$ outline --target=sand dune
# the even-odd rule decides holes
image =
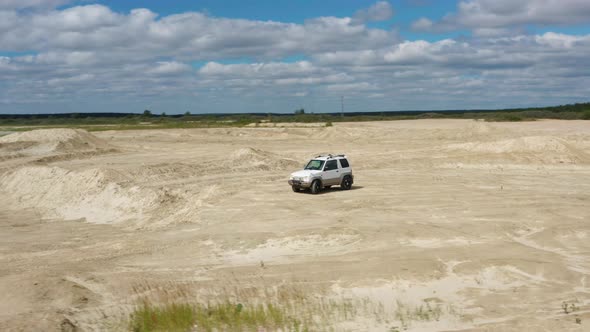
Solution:
[[[26,157],[32,157],[41,162],[47,162],[59,160],[87,157],[102,153],[117,152],[116,148],[110,145],[105,141],[96,137],[84,130],[78,129],[39,129],[30,131],[9,134],[0,138],[0,161],[10,159]]]
[[[261,171],[289,170],[299,167],[298,162],[267,151],[251,148],[244,148],[232,152],[220,162],[213,162],[202,166],[186,164],[168,163],[135,168],[130,170],[118,170],[105,167],[82,170],[70,170],[58,167],[42,166],[22,167],[10,172],[0,175],[0,183],[3,192],[9,194],[14,204],[24,209],[32,208],[38,210],[45,219],[84,220],[91,223],[130,225],[137,227],[147,227],[160,226],[180,220],[179,213],[191,215],[210,198],[228,194],[227,188],[221,188],[217,185],[201,186],[197,183],[183,192],[166,186],[166,182],[182,177],[202,177],[213,174]],[[109,145],[90,135],[54,135],[55,140],[62,151],[80,151],[74,148],[64,148],[64,141],[68,141],[70,147],[81,142],[80,138],[84,137],[105,147]],[[13,138],[16,142],[20,139],[40,138],[39,133],[33,135]],[[67,140],[62,137],[75,137]]]
[[[123,223],[127,221],[144,219],[158,201],[157,193],[144,190],[137,186],[124,187],[120,184],[123,179],[115,172],[111,172],[100,169],[91,169],[80,172],[68,170],[56,167],[25,167],[4,175],[0,179],[0,186],[23,208],[34,208],[40,211],[45,218],[70,220],[81,219],[94,223]]]
[[[287,170],[295,168],[301,165],[298,161],[291,159],[282,157],[277,154],[253,148],[244,148],[232,152],[224,162],[224,167],[231,171],[244,171],[244,169],[266,171]]]
[[[84,130],[78,129],[38,129],[35,130],[11,134],[0,138],[0,144],[25,143],[29,143],[32,145],[26,149],[33,153],[46,153],[59,152],[66,153],[80,151],[105,150],[111,148],[104,140],[98,138]]]
[[[530,136],[523,137],[490,141],[461,143],[448,145],[448,149],[462,152],[495,155],[498,157],[504,157],[515,161],[547,163],[565,163],[569,164],[586,163],[590,163],[590,154],[581,147],[576,147],[574,143],[562,138],[547,136]]]

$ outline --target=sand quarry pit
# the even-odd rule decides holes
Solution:
[[[139,302],[148,299],[155,303],[174,301],[203,303],[229,300],[242,303],[270,302],[288,306],[288,314],[302,318],[313,331],[588,331],[590,327],[590,121],[542,121],[518,123],[490,123],[468,120],[421,120],[388,122],[338,123],[331,127],[200,129],[89,132],[70,129],[46,129],[0,136],[0,331],[95,331],[128,329],[127,316]],[[334,188],[317,195],[291,192],[285,180],[317,152],[346,152],[354,169],[356,185],[349,192]]]

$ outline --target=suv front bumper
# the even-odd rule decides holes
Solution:
[[[292,180],[292,179],[288,181],[288,182],[290,186],[294,186],[302,188],[308,188],[311,186],[311,182],[306,182],[299,180]]]

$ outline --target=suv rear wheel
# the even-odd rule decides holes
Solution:
[[[352,186],[352,180],[350,176],[345,176],[342,181],[341,185],[340,185],[342,189],[346,190],[350,190]]]
[[[314,180],[311,185],[311,192],[312,194],[316,194],[320,192],[321,188],[320,181],[318,180]]]

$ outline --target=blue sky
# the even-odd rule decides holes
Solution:
[[[0,5],[0,113],[115,112],[142,112],[146,107],[157,113],[269,112],[290,113],[301,106],[312,112],[332,112],[340,110],[340,98],[344,97],[346,111],[375,111],[461,109],[536,106],[588,101],[590,79],[590,2],[578,0],[475,0],[453,1],[414,0],[378,1],[269,1],[145,1],[5,0]]]

